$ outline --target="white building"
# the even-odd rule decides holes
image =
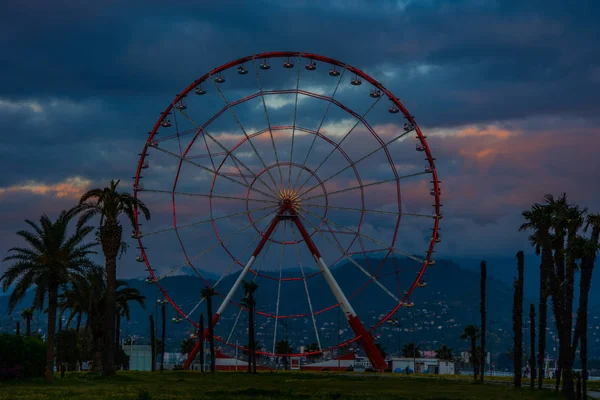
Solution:
[[[129,366],[129,370],[134,371],[150,371],[152,364],[152,351],[150,345],[127,345],[123,346],[124,353],[130,357]]]
[[[390,365],[393,372],[398,373],[404,373],[408,367],[409,371],[418,373],[427,374],[454,375],[455,371],[453,362],[445,360],[441,360],[433,358],[398,358],[392,357],[389,362]]]

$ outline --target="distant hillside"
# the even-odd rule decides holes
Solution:
[[[375,335],[388,352],[396,352],[402,344],[415,340],[424,348],[434,348],[443,343],[457,349],[465,349],[469,346],[458,338],[465,325],[479,323],[479,272],[462,268],[453,262],[440,260],[427,272],[427,287],[417,288],[411,298],[415,304],[414,309],[401,308],[395,316],[401,323],[400,329],[386,324],[376,329]],[[395,301],[382,290],[372,283],[357,295],[351,296],[366,280],[365,275],[349,262],[333,270],[334,275],[367,328],[379,319],[380,314],[387,313],[394,305]],[[505,352],[512,346],[512,285],[488,276],[488,345],[494,353]],[[129,286],[138,288],[147,298],[147,305],[145,310],[138,306],[132,307],[130,324],[123,323],[122,337],[136,334],[141,342],[148,340],[148,314],[156,312],[156,300],[159,296],[156,286],[147,284],[142,280],[128,280]],[[201,280],[194,276],[174,276],[163,279],[162,286],[187,313],[191,310],[200,298]],[[295,346],[314,342],[316,337],[310,317],[278,320],[277,335],[278,340],[287,336]],[[282,293],[279,306],[279,315],[290,315],[309,312],[303,281],[282,282]],[[334,309],[319,314],[316,319],[322,346],[331,345],[338,342],[338,310]],[[276,314],[277,280],[258,279],[259,288],[256,294],[258,311]],[[321,274],[308,280],[313,310],[320,310],[336,303]],[[168,345],[171,350],[176,350],[182,339],[192,331],[189,323],[173,324],[170,320],[175,314],[169,308],[167,332],[170,339]],[[273,319],[257,316],[257,337],[270,351],[275,330]],[[230,305],[217,327],[216,334],[225,337],[229,336],[238,315],[238,309]],[[246,313],[241,313],[230,340],[246,343],[245,323]],[[399,279],[403,288],[414,280],[414,269],[407,270],[410,261],[401,260]],[[387,275],[379,280],[397,296],[397,283],[395,275]],[[219,292],[226,293],[236,279],[237,273],[224,278],[217,288]],[[350,332],[342,316],[340,339],[350,338]],[[5,317],[0,322],[2,330],[14,329],[14,323]],[[0,315],[5,316],[7,312],[7,297],[0,297]],[[380,259],[361,260],[361,264],[375,266]],[[199,313],[206,310],[203,304],[191,316],[197,321]],[[597,324],[598,318],[590,312],[591,325]],[[299,271],[284,271],[286,276],[297,276]],[[216,297],[214,307],[215,311],[221,301],[221,297]],[[590,340],[593,355],[598,344]],[[412,313],[415,312],[415,333],[413,334]],[[242,296],[241,291],[233,297],[238,302]],[[393,265],[384,265],[382,270],[389,270]],[[525,298],[525,306],[534,301]],[[41,317],[40,326],[44,326],[45,318]],[[32,299],[26,299],[23,304],[28,304]]]

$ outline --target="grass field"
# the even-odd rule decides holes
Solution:
[[[51,386],[41,380],[0,383],[0,400],[105,400],[176,400],[209,399],[339,399],[525,399],[556,399],[561,398],[549,390],[532,391],[528,389],[516,390],[505,385],[493,384],[475,384],[467,380],[435,378],[419,378],[394,375],[341,375],[333,373],[312,374],[308,373],[263,373],[253,376],[242,373],[201,374],[197,372],[167,372],[163,373],[123,372],[112,378],[106,379],[90,373],[70,373],[63,379],[57,378]]]

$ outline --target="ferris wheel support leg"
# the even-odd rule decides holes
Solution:
[[[318,266],[322,272],[325,279],[336,299],[340,305],[346,316],[349,324],[355,335],[360,337],[359,342],[372,365],[375,370],[382,371],[387,368],[387,364],[375,344],[371,335],[365,328],[345,295],[316,247],[298,217],[293,219],[307,245],[312,253]]]
[[[213,327],[217,325],[218,320],[237,291],[246,274],[251,267],[272,233],[280,219],[279,216],[275,216],[270,226],[250,258],[244,267],[215,314],[214,314],[212,322]],[[200,349],[203,344],[203,340],[199,340],[189,354],[183,366],[185,370],[189,369],[190,365],[196,357]],[[208,338],[208,328],[206,328],[202,337],[204,338]]]

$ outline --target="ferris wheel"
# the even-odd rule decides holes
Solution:
[[[138,242],[138,261],[148,268],[148,283],[155,284],[177,313],[174,322],[187,321],[197,327],[199,314],[203,309],[200,288],[210,287],[215,289],[214,335],[223,350],[239,348],[246,351],[246,309],[241,305],[243,281],[255,281],[259,287],[256,294],[257,353],[266,356],[305,356],[338,349],[357,342],[376,369],[385,369],[385,363],[371,333],[404,307],[414,306],[410,298],[414,288],[426,286],[425,271],[435,263],[432,257],[441,219],[440,188],[435,162],[425,137],[412,116],[394,94],[368,74],[342,62],[324,56],[298,52],[269,52],[241,58],[216,68],[188,85],[163,111],[144,142],[134,179],[134,196],[147,204],[152,212],[152,221],[145,222],[136,214],[136,227],[132,235]],[[277,342],[289,337],[288,330],[294,332],[291,349],[278,347]],[[182,300],[185,290],[197,290],[195,302]],[[186,365],[193,360],[201,344],[197,344]],[[177,283],[168,284],[170,278],[178,278]],[[340,325],[339,316],[347,321]]]

